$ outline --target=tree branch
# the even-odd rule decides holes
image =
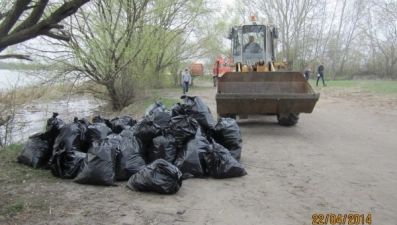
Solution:
[[[43,34],[44,35],[54,39],[61,40],[67,42],[70,40],[70,36],[63,35],[59,35],[51,32],[49,31]]]
[[[9,12],[4,13],[0,12],[0,21],[5,18],[8,14]]]
[[[24,60],[33,61],[30,57],[29,55],[13,54],[10,54],[6,55],[0,55],[0,60],[5,59],[13,58],[16,59],[20,59]]]
[[[14,4],[13,8],[9,11],[2,23],[0,25],[0,37],[2,37],[6,36],[18,20],[24,11],[27,6],[31,1],[32,0],[17,0]]]
[[[39,21],[42,16],[47,5],[49,1],[50,0],[39,0],[39,1],[34,7],[34,8],[31,13],[19,26],[14,29],[11,33],[16,33],[22,30],[34,25]]]
[[[66,2],[55,11],[47,18],[31,26],[25,28],[17,32],[12,32],[12,34],[8,34],[1,36],[1,34],[5,34],[1,30],[1,29],[6,30],[3,25],[8,23],[5,21],[9,21],[12,16],[7,16],[6,18],[0,26],[0,48],[0,52],[9,46],[17,44],[23,42],[41,35],[47,35],[50,30],[54,28],[59,28],[62,26],[57,24],[64,19],[75,13],[81,6],[90,1],[91,0],[72,0]],[[22,0],[17,0],[17,2],[24,1]],[[16,23],[14,22],[11,27]],[[23,8],[27,7],[25,5]],[[24,0],[25,2],[28,0]],[[20,13],[18,17],[19,19]]]

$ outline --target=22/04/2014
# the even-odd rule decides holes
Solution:
[[[372,218],[371,214],[366,215],[364,214],[313,214],[312,217],[312,224],[325,224],[323,225],[330,224],[337,224],[342,225],[349,224],[347,225],[359,224],[363,224],[361,225],[368,224],[372,224]]]

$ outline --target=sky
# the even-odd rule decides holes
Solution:
[[[236,0],[219,0],[217,1],[216,1],[220,6],[227,5],[233,5],[235,1]]]

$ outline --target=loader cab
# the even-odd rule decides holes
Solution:
[[[250,65],[255,63],[256,61],[263,60],[266,62],[273,60],[275,56],[274,53],[274,39],[277,38],[277,31],[274,27],[265,25],[253,24],[247,24],[233,27],[229,33],[229,37],[228,37],[231,41],[231,46],[233,58],[233,62],[239,62]]]

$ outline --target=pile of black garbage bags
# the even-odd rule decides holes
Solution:
[[[74,118],[73,123],[66,123],[57,117],[57,113],[47,120],[45,132],[35,134],[30,137],[17,159],[20,163],[28,164],[34,168],[44,167],[51,170],[54,176],[65,179],[73,179],[75,183],[101,185],[116,185],[116,181],[127,181],[127,187],[136,191],[152,191],[164,194],[174,194],[181,188],[182,180],[190,178],[229,178],[243,176],[247,174],[243,166],[239,163],[242,147],[242,139],[238,125],[233,118],[221,118],[216,124],[208,107],[200,97],[183,96],[181,102],[173,105],[168,110],[160,100],[148,107],[144,117],[137,121],[127,115],[110,119],[99,115],[94,117],[91,122],[85,119]]]

